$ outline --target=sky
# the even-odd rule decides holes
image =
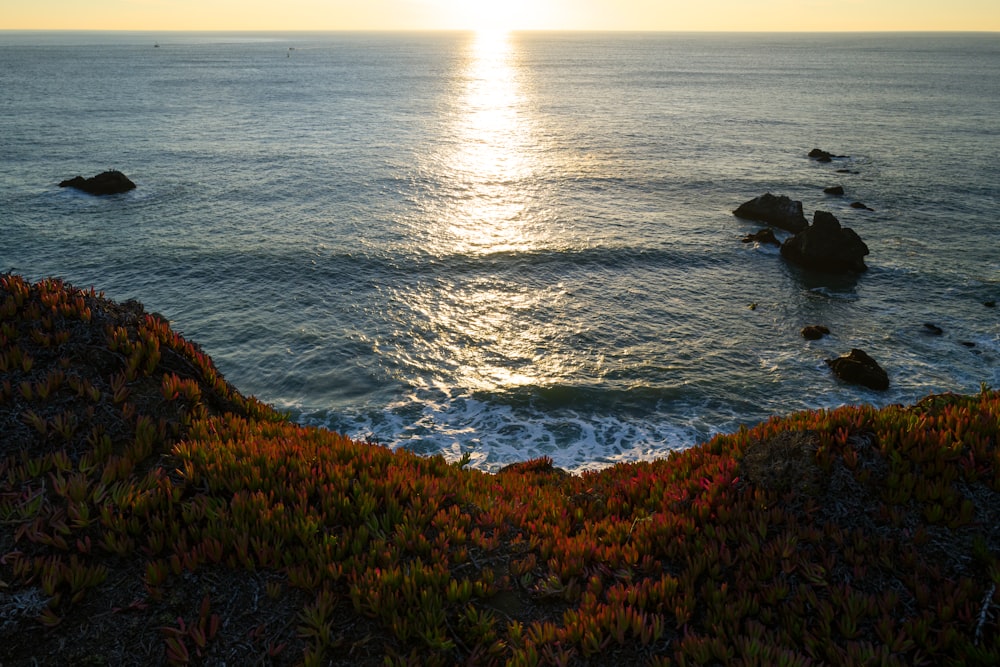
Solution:
[[[1000,0],[277,0],[0,0],[0,30],[133,30],[170,31],[181,30],[231,31],[263,30],[449,30],[453,29],[722,31],[1000,31]]]

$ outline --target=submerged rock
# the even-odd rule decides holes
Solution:
[[[818,148],[814,148],[809,152],[808,156],[821,162],[830,162],[833,156],[828,152],[822,150]]]
[[[766,222],[785,230],[793,232],[800,232],[808,227],[808,222],[803,213],[802,202],[794,201],[785,195],[777,196],[770,193],[766,193],[742,204],[732,212],[738,217]]]
[[[855,201],[850,204],[851,208],[862,210],[872,211],[874,210],[863,203],[859,201]]]
[[[801,330],[801,335],[808,340],[816,340],[820,339],[824,336],[830,334],[830,330],[824,325],[808,325]]]
[[[116,170],[111,170],[86,179],[80,176],[60,182],[58,187],[71,187],[93,195],[119,194],[136,188],[135,184],[121,172]]]
[[[780,247],[781,243],[775,236],[773,229],[769,228],[765,228],[751,234],[748,234],[742,238],[742,243],[752,243],[769,244]]]
[[[845,191],[843,187],[839,185],[835,186],[831,186],[823,189],[825,194],[832,195],[843,195]]]
[[[935,324],[927,322],[923,324],[923,332],[928,335],[939,336],[943,335],[943,329],[939,326]]]
[[[845,158],[850,156],[834,155],[824,150],[817,148],[813,148],[807,156],[820,162],[831,162],[835,158]]]
[[[862,272],[867,269],[862,258],[870,253],[868,247],[852,229],[842,227],[836,217],[826,211],[815,211],[813,223],[808,228],[785,241],[781,248],[781,254],[788,260],[805,268],[832,273]]]
[[[889,379],[887,374],[876,361],[863,351],[855,348],[848,353],[835,359],[824,360],[835,375],[844,382],[861,385],[874,390],[886,390],[889,386]]]

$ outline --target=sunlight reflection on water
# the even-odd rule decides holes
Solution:
[[[529,208],[538,195],[531,187],[544,167],[537,161],[540,152],[519,78],[516,51],[509,33],[484,31],[474,34],[468,45],[448,134],[454,138],[435,162],[444,172],[439,180],[450,185],[451,196],[435,200],[436,210],[425,218],[437,228],[430,232],[434,255],[471,260],[502,254],[529,253],[549,245],[540,220],[535,220]],[[554,311],[566,293],[559,284],[529,287],[496,274],[472,280],[452,278],[445,282],[417,286],[413,293],[400,295],[428,324],[427,339],[418,342],[428,357],[436,359],[434,365],[452,370],[443,385],[459,385],[482,391],[546,384],[561,376],[557,355],[544,354],[560,334],[553,325]]]
[[[476,34],[470,43],[463,77],[465,85],[453,118],[454,150],[442,161],[449,173],[446,182],[452,182],[456,196],[448,202],[440,218],[448,223],[447,236],[452,252],[492,252],[530,249],[534,245],[523,215],[526,205],[527,189],[520,186],[536,176],[531,128],[524,116],[523,99],[514,62],[515,54],[508,33],[481,32]]]

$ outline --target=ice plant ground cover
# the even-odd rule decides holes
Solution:
[[[980,394],[931,396],[913,406],[849,407],[779,417],[652,463],[625,464],[573,477],[542,459],[516,465],[494,475],[300,426],[228,385],[205,354],[136,302],[120,304],[52,279],[33,284],[8,273],[0,277],[0,663],[21,664],[592,665],[650,664],[803,665],[974,665],[1000,662],[997,585],[1000,580],[1000,394],[985,387]]]

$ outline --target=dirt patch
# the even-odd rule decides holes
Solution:
[[[816,462],[816,453],[820,445],[815,433],[810,431],[789,431],[780,433],[771,438],[752,442],[747,448],[739,468],[739,477],[747,483],[753,484],[783,495],[789,493],[815,495],[826,488],[826,479],[822,469]]]

